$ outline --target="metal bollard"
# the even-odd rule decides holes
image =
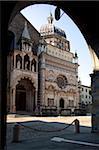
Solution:
[[[19,142],[19,136],[20,126],[18,124],[15,124],[14,128],[13,126],[13,141],[11,142],[17,142],[15,143]]]
[[[75,121],[75,133],[80,133],[80,129],[79,120],[77,118]]]

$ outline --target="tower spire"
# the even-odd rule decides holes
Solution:
[[[25,21],[24,29],[22,33],[22,37],[30,40],[31,39],[28,31],[27,25],[27,21]]]
[[[54,19],[51,12],[50,11],[50,15],[47,19],[49,24],[52,24]]]

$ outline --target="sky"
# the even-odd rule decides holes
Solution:
[[[90,74],[93,72],[91,56],[89,51],[88,46],[82,34],[79,29],[70,17],[65,13],[63,14],[63,11],[61,10],[62,17],[57,21],[54,19],[54,24],[55,26],[60,28],[65,31],[67,38],[70,42],[70,51],[74,53],[77,52],[78,56],[78,62],[80,66],[79,67],[78,72],[79,80],[80,78],[82,84],[88,86],[90,86],[91,82]],[[20,12],[27,18],[27,20],[38,30],[36,31],[40,31],[40,27],[45,24],[47,23],[47,18],[51,12],[53,16],[54,17],[54,15],[55,9],[56,7],[52,5],[36,4],[37,5],[32,5],[28,7],[27,7]]]

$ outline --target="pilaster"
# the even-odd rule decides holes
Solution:
[[[38,86],[39,90],[39,97],[40,105],[41,107],[45,105],[44,103],[45,99],[45,60],[44,53],[42,53],[41,56],[39,64],[40,64],[39,67],[39,88]]]
[[[99,71],[94,71],[93,74],[89,75],[91,76],[91,81],[92,95],[92,121],[91,119],[92,123],[92,132],[99,132]]]
[[[16,94],[16,88],[14,88],[10,90],[10,111],[11,113],[15,113],[16,111],[15,96]]]
[[[16,56],[14,51],[14,68],[16,68]]]

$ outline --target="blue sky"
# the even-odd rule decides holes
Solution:
[[[68,15],[67,16],[65,12],[60,19],[61,20],[56,21],[54,18],[54,25],[62,29],[66,32],[67,38],[70,42],[71,53],[72,52],[76,53],[74,52],[76,51],[78,55],[78,58],[79,56],[78,62],[80,66],[79,67],[79,77],[83,85],[91,86],[90,85],[90,79],[91,81],[89,74],[92,73],[92,64],[90,52],[89,52],[87,44],[83,36],[78,28]],[[32,5],[28,7],[27,7],[21,11],[21,12],[38,31],[40,31],[41,24],[42,25],[47,23],[47,18],[49,15],[51,11],[54,17],[55,8],[57,7],[50,5],[39,4],[37,5]],[[61,11],[61,15],[63,12],[64,11]]]

